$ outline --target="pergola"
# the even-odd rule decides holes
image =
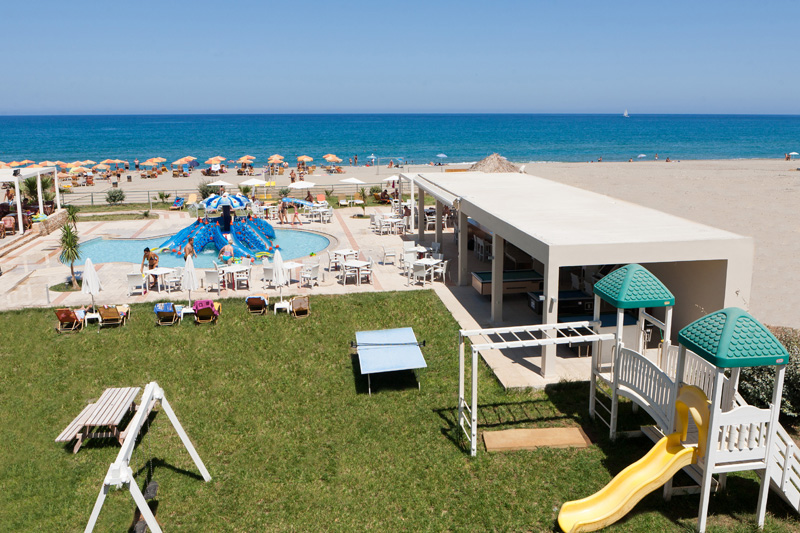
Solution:
[[[40,214],[44,212],[44,205],[41,181],[41,176],[52,173],[55,190],[56,205],[57,209],[61,209],[60,197],[57,174],[57,169],[54,167],[43,167],[40,168],[0,169],[0,182],[10,182],[14,183],[16,206],[20,233],[24,232],[19,185],[19,181],[36,175],[39,209]],[[15,170],[19,171],[19,175],[14,175]]]
[[[505,242],[511,243],[543,265],[543,324],[558,323],[559,268],[637,263],[644,265],[669,287],[679,304],[675,311],[672,327],[678,329],[713,310],[731,306],[746,307],[750,297],[754,249],[752,239],[610,197],[525,174],[505,173],[460,172],[442,173],[400,174],[401,179],[418,190],[418,211],[423,214],[425,194],[432,195],[436,200],[436,239],[441,243],[443,206],[449,205],[458,210],[458,260],[457,275],[458,285],[468,285],[471,277],[467,264],[469,218],[491,234],[491,262],[492,280],[502,279],[504,268]],[[503,320],[503,283],[491,283],[491,321],[499,325]],[[544,346],[541,366],[542,374],[547,377],[555,373],[556,346]],[[418,236],[423,239],[425,225],[419,223]]]

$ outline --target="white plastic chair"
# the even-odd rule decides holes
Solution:
[[[382,264],[384,265],[388,264],[387,261],[388,258],[392,258],[392,264],[396,264],[397,252],[393,249],[389,249],[385,246],[383,246],[383,259]]]
[[[263,265],[263,285],[265,290],[272,284],[274,277],[274,269],[273,264],[265,261]]]
[[[140,273],[131,273],[127,274],[128,296],[130,296],[136,291],[140,292],[143,296],[146,290],[145,279]]]
[[[313,287],[313,282],[316,282],[319,286],[319,278],[320,264],[317,263],[307,268],[308,269],[304,268],[301,272],[301,285],[308,281],[309,287]]]
[[[433,242],[431,245],[432,252],[437,253],[439,253],[441,250],[441,243],[439,242]]]
[[[207,291],[213,290],[213,286],[217,286],[218,297],[221,291],[222,286],[220,274],[217,270],[206,270],[205,273],[204,284]]]
[[[448,270],[449,259],[438,264],[433,266],[432,275],[435,280],[437,276],[441,277],[442,282],[445,282]]]
[[[428,268],[424,265],[420,264],[412,264],[411,277],[415,283],[421,279],[424,287],[427,278],[430,272]]]
[[[359,272],[360,272],[361,281],[367,280],[371,285],[372,281],[372,278],[374,262],[372,258],[368,256],[368,261],[369,265],[366,267],[362,267]]]

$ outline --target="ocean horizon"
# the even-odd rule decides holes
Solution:
[[[367,113],[361,114],[169,114],[141,115],[0,115],[0,160],[62,160],[119,158],[134,161],[159,156],[171,161],[190,154],[203,160],[220,154],[233,159],[248,154],[256,156],[256,165],[264,163],[269,155],[280,152],[289,161],[303,153],[319,160],[323,154],[333,152],[347,162],[357,154],[362,165],[373,155],[383,163],[399,158],[415,163],[441,162],[448,163],[474,162],[496,151],[515,163],[592,161],[602,157],[604,161],[625,161],[638,158],[705,159],[781,159],[786,153],[800,151],[800,115],[760,115],[632,114],[627,118],[620,114],[445,114]]]

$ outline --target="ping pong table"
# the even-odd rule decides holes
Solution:
[[[415,370],[428,367],[427,366],[412,327],[393,329],[356,332],[356,346],[362,376],[367,374],[368,380],[368,391],[371,396],[371,374],[405,370],[413,370],[419,387],[421,387]]]

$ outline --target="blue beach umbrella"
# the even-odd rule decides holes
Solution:
[[[313,207],[312,203],[302,199],[300,199],[289,197],[284,197],[281,202],[287,203],[291,203],[308,207]]]
[[[230,195],[226,196],[214,195],[210,196],[201,202],[206,209],[217,209],[225,205],[229,205],[234,209],[244,209],[248,202],[249,202],[246,197],[236,194],[238,195]]]

